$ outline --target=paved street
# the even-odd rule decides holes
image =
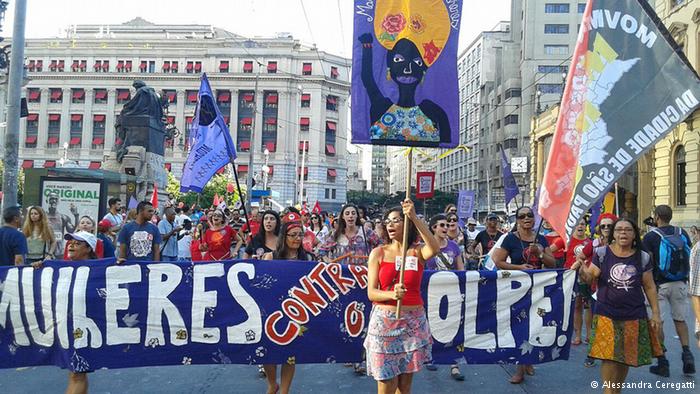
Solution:
[[[466,377],[465,382],[456,382],[449,377],[449,366],[440,366],[437,372],[423,371],[415,377],[414,393],[441,393],[460,392],[481,393],[555,393],[559,392],[576,393],[593,393],[601,390],[591,390],[591,382],[599,379],[599,368],[584,368],[585,345],[573,347],[570,360],[544,364],[536,367],[536,375],[527,379],[524,384],[518,386],[509,384],[508,379],[514,371],[514,366],[482,365],[463,366],[462,371]],[[236,365],[232,366],[213,365],[209,366],[183,366],[140,368],[96,371],[90,375],[90,393],[217,393],[230,392],[243,393],[264,393],[265,381],[257,377],[257,369],[252,366]],[[376,386],[372,378],[354,376],[352,369],[337,365],[298,365],[293,389],[297,393],[368,393],[376,391]],[[6,394],[23,393],[56,393],[65,391],[66,372],[54,367],[41,367],[16,370],[0,370],[0,393]],[[671,363],[671,378],[659,380],[668,383],[691,382],[696,379],[684,377],[681,370],[679,341],[670,334],[668,357]],[[657,376],[648,373],[648,366],[631,370],[627,382],[646,382],[656,387]],[[669,388],[646,390],[644,392],[671,392],[676,390]],[[691,347],[697,360],[700,360],[698,348],[693,342]],[[670,323],[666,322],[665,329],[667,333],[675,333]],[[693,389],[679,391],[699,393],[700,387]],[[627,392],[637,392],[641,390],[627,390]]]

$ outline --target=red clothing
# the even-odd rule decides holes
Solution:
[[[306,252],[313,253],[314,245],[314,244],[316,242],[316,238],[315,233],[309,230],[305,230],[303,239],[302,244],[303,247]]]
[[[190,247],[191,257],[192,261],[202,261],[204,260],[202,252],[199,249],[201,243],[200,240],[192,240]]]
[[[231,259],[231,245],[235,239],[236,233],[230,226],[227,225],[218,230],[207,229],[202,240],[208,246],[206,258],[208,260],[218,260]]]
[[[551,233],[544,236],[546,238],[550,246],[557,246],[557,251],[552,254],[555,259],[563,259],[566,255],[566,246],[565,242],[561,236],[554,232]]]
[[[577,254],[582,254],[586,255],[585,251],[592,246],[592,240],[588,238],[581,240],[572,237],[569,242],[568,247],[566,251],[566,260],[564,266],[565,269],[570,269],[573,264],[576,260]],[[589,265],[591,260],[587,257],[586,263]]]
[[[101,239],[97,239],[95,254],[96,254],[98,259],[104,258],[104,243]],[[63,260],[68,260],[68,243],[66,242],[64,249]]]
[[[423,305],[423,300],[420,293],[421,282],[425,265],[416,261],[412,265],[410,259],[411,256],[407,256],[407,262],[404,274],[404,284],[406,292],[403,298],[402,305],[406,306]],[[381,261],[379,269],[379,284],[381,290],[389,291],[393,291],[395,285],[399,280],[399,271],[395,262]],[[396,305],[397,301],[393,300],[381,302],[386,305]]]
[[[249,243],[252,238],[253,237],[259,232],[261,225],[261,223],[255,220],[248,220],[241,228],[241,232],[246,233],[250,227],[250,229],[246,243]]]

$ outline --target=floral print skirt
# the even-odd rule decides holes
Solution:
[[[648,319],[630,320],[613,320],[608,317],[596,314],[593,318],[592,326],[593,330],[589,346],[589,356],[597,359],[614,361],[634,367],[651,364],[653,358],[662,355],[663,351],[656,332],[651,327]]]
[[[374,307],[372,311],[364,344],[366,350],[367,374],[377,380],[389,380],[401,374],[418,372],[424,364],[432,359],[432,339],[424,309],[403,310],[400,319],[396,318],[395,312]]]

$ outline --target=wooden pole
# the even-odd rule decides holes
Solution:
[[[402,243],[403,249],[402,258],[400,266],[399,279],[399,284],[403,285],[404,281],[405,265],[408,250],[410,246],[407,241],[408,240],[409,224],[409,218],[405,216],[404,221],[403,236]],[[406,192],[405,199],[410,199],[411,197],[412,162],[412,148],[409,148],[407,158]],[[397,302],[396,317],[399,320],[401,312],[402,300],[398,300]]]
[[[618,218],[620,217],[619,208],[619,199],[618,188],[618,184],[616,181],[614,185],[615,191],[615,197],[614,201],[615,209],[615,214]]]
[[[243,195],[240,186],[239,179],[237,174],[237,170],[234,163],[232,161],[231,164],[237,189],[239,194],[239,201],[241,202],[241,206],[244,212],[244,218],[248,224],[247,228],[243,234],[248,234],[251,229],[250,221],[253,218],[249,218],[247,213],[246,204],[243,199]]]

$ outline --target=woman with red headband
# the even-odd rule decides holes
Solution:
[[[282,218],[282,223],[275,251],[263,254],[263,260],[285,260],[308,261],[312,260],[311,255],[307,254],[302,246],[302,242],[304,235],[304,229],[301,221],[301,217],[298,213],[290,212]],[[289,393],[295,371],[295,365],[287,363],[281,366],[281,377],[280,382],[281,386],[277,383],[276,376],[277,365],[273,364],[263,364],[268,386],[267,393],[271,394],[279,391],[283,394]]]

